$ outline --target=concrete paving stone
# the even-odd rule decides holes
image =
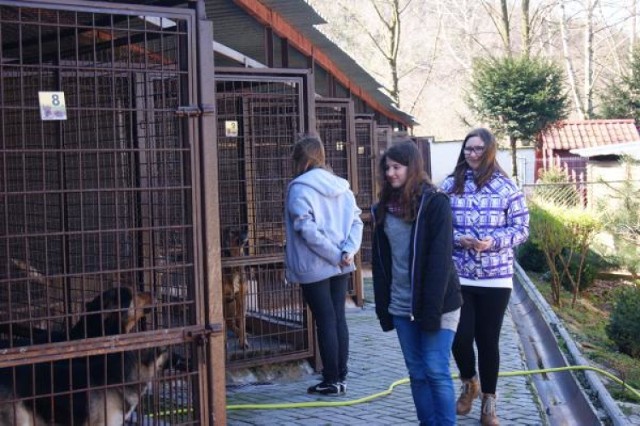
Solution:
[[[387,390],[391,383],[407,377],[406,367],[400,350],[395,332],[382,333],[372,305],[367,303],[364,309],[349,309],[347,315],[350,332],[350,373],[348,379],[349,390],[347,395],[335,398],[320,397],[306,394],[306,388],[320,380],[319,374],[311,374],[296,381],[274,381],[269,385],[240,387],[228,387],[227,392],[227,404],[233,404],[298,402],[321,401],[354,400]],[[272,410],[228,410],[228,425],[240,426],[251,425],[343,425],[365,424],[369,426],[388,425],[416,425],[417,420],[408,383],[395,387],[391,394],[366,403],[343,407],[299,408]],[[516,424],[519,420],[530,424],[544,424],[538,410],[537,396],[531,391],[530,378],[517,376],[499,379],[498,386],[499,397],[498,406],[499,417],[504,416],[502,424]],[[513,371],[525,369],[515,329],[511,317],[506,315],[501,335],[501,354],[503,370]],[[458,425],[477,425],[479,421],[480,401],[478,400],[469,416],[458,416]],[[457,373],[453,360],[451,360],[452,372]],[[455,384],[457,395],[459,384],[457,380]]]

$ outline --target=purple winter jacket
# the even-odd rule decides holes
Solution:
[[[454,177],[449,175],[442,184],[442,188],[450,197],[453,215],[454,241],[453,259],[459,276],[472,280],[482,279],[507,278],[513,276],[514,247],[526,241],[529,235],[529,213],[523,194],[510,179],[496,171],[488,182],[478,191],[473,179],[473,173],[470,169],[465,175],[464,194],[453,194]],[[460,238],[466,235],[480,239],[491,236],[495,242],[492,248],[480,253],[472,249],[465,249],[460,244]]]

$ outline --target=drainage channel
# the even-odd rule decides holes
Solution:
[[[522,343],[528,369],[542,369],[564,367],[572,365],[588,365],[570,336],[558,318],[520,267],[516,265],[517,271],[514,281],[514,287],[510,303],[511,313]],[[582,373],[593,394],[597,395],[597,403],[603,410],[596,409],[578,381],[574,373],[568,372],[533,375],[532,379],[545,410],[551,426],[562,425],[588,425],[611,424],[616,426],[629,425],[628,421],[608,392],[595,372],[589,371]],[[560,346],[567,347],[571,363],[561,350]],[[599,416],[604,411],[606,416]]]

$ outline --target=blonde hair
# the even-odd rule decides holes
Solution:
[[[313,168],[323,168],[329,170],[326,161],[324,146],[318,137],[314,136],[302,136],[295,144],[293,148],[292,157],[294,164],[294,175],[296,176],[300,175]]]

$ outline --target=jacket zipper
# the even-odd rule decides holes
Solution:
[[[416,237],[418,229],[419,221],[424,204],[424,199],[425,195],[423,194],[421,197],[420,206],[417,213],[414,232],[412,236],[413,255],[411,267],[410,271],[411,275],[410,277],[411,289],[411,301],[410,305],[411,307],[410,316],[410,320],[413,321],[415,320],[414,313],[414,285],[415,267],[416,257],[417,241]]]

